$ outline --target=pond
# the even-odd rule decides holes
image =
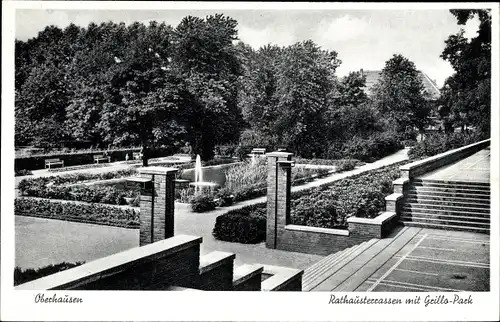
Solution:
[[[203,177],[203,181],[208,182],[212,182],[217,184],[220,186],[224,186],[226,179],[226,172],[229,167],[234,166],[234,164],[229,164],[227,165],[222,165],[218,166],[206,167],[202,168]],[[195,181],[195,168],[191,169],[184,169],[181,175],[181,179],[189,180],[191,182]]]

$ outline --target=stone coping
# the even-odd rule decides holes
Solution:
[[[262,282],[261,289],[263,291],[277,291],[281,289],[297,278],[301,277],[305,271],[302,270],[285,267],[268,265],[264,265],[263,274],[268,274],[272,276]]]
[[[465,146],[452,150],[448,151],[420,160],[407,164],[400,166],[400,170],[412,171],[411,170],[419,167],[436,161],[467,150],[475,148],[481,146],[487,146],[491,141],[491,139],[488,139],[481,141]]]
[[[367,218],[353,217],[349,217],[347,220],[348,223],[364,224],[373,225],[381,225],[388,221],[396,216],[396,212],[384,212],[374,218]]]
[[[165,289],[167,291],[204,291],[202,290],[196,289],[183,287],[177,286],[170,286]]]
[[[240,266],[234,270],[233,277],[233,285],[238,285],[254,277],[254,276],[262,274],[263,270],[263,265],[253,264],[242,264],[244,265]]]
[[[200,274],[202,274],[221,266],[230,262],[234,261],[235,257],[234,253],[223,252],[219,251],[214,251],[210,253],[200,257],[200,265],[199,270]]]
[[[67,289],[74,288],[80,285],[86,284],[121,272],[141,262],[147,262],[167,256],[192,247],[199,247],[202,241],[202,237],[183,235],[178,235],[173,237],[140,247],[136,247],[119,253],[95,260],[74,268],[63,271],[17,286],[15,290],[38,290]]]
[[[392,181],[393,185],[402,185],[409,182],[410,181],[409,178],[408,178],[401,177],[396,179],[393,182]]]
[[[175,173],[179,170],[176,168],[172,168],[155,166],[151,166],[149,167],[142,167],[138,168],[139,173],[142,174],[153,174],[166,175],[171,173]]]
[[[403,198],[403,194],[399,193],[394,193],[390,195],[385,197],[385,200],[388,201],[397,201],[402,198]]]
[[[276,152],[271,152],[264,154],[268,157],[287,157],[293,155],[293,153],[289,152],[282,152],[274,151]]]
[[[310,232],[327,234],[334,235],[349,236],[349,231],[345,229],[336,229],[324,228],[308,226],[298,225],[286,225],[285,228],[287,230],[299,231]]]

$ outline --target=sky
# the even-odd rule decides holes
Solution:
[[[15,34],[17,39],[24,40],[34,37],[48,25],[55,25],[63,28],[72,23],[85,27],[91,22],[99,23],[109,21],[131,23],[137,21],[147,23],[152,20],[163,21],[175,27],[183,17],[190,15],[201,17],[216,13],[222,13],[238,21],[238,38],[255,48],[268,44],[290,45],[296,42],[311,39],[324,49],[336,51],[342,63],[336,72],[342,77],[351,71],[366,70],[381,70],[385,62],[395,54],[401,54],[415,63],[417,67],[442,86],[445,79],[453,73],[451,66],[439,57],[445,46],[445,41],[449,35],[457,33],[461,27],[465,29],[467,37],[474,37],[478,27],[478,19],[471,20],[465,27],[457,25],[455,17],[447,10],[283,10],[49,10],[19,9],[16,11]]]

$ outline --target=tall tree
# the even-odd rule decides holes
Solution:
[[[457,19],[458,25],[465,25],[467,21],[475,17],[479,18],[479,26],[477,32],[477,36],[470,39],[465,38],[463,28],[456,35],[450,35],[445,42],[446,46],[440,56],[451,64],[456,72],[446,80],[442,93],[442,105],[441,114],[444,119],[456,126],[474,125],[482,134],[489,135],[491,119],[491,99],[490,95],[491,85],[491,14],[490,10],[474,9],[449,10]]]
[[[386,62],[378,81],[374,86],[373,91],[374,93],[373,100],[376,107],[388,120],[388,125],[394,126],[397,132],[402,133],[410,129],[416,128],[422,131],[429,122],[430,105],[427,99],[428,95],[419,76],[419,72],[416,68],[414,63],[401,55],[395,55]]]
[[[183,19],[174,31],[174,49],[172,57],[172,65],[180,78],[184,80],[186,90],[189,94],[190,103],[188,108],[182,112],[188,135],[194,153],[199,154],[205,160],[213,157],[215,144],[228,142],[239,136],[242,118],[237,102],[238,86],[238,78],[242,72],[237,50],[233,44],[237,39],[237,22],[233,19],[217,14],[202,19],[190,16]]]

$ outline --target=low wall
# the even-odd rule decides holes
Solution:
[[[199,275],[199,265],[201,237],[180,235],[144,246],[138,247],[90,262],[77,267],[54,274],[17,286],[15,290],[164,290],[171,286],[177,286],[191,288],[196,288]]]
[[[456,149],[445,152],[428,158],[404,165],[400,167],[401,173],[401,177],[411,179],[417,176],[427,173],[444,166],[450,164],[467,157],[481,150],[490,145],[491,139],[481,141]]]
[[[374,238],[382,238],[388,234],[394,225],[395,213],[389,212],[385,212],[374,218],[364,218],[352,217],[348,218],[348,229],[332,229],[295,225],[285,225],[278,236],[277,243],[277,248],[283,250],[314,254],[325,256]]]

